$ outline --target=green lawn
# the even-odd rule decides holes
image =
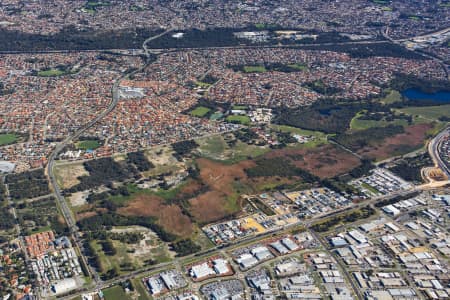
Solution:
[[[292,68],[297,70],[304,71],[308,70],[308,67],[304,65],[300,64],[289,64],[288,67]]]
[[[251,122],[250,118],[248,116],[232,115],[233,116],[229,116],[225,119],[229,122],[233,123],[237,123],[245,125],[249,125]]]
[[[210,87],[213,84],[203,82],[201,81],[196,81],[195,84],[199,87],[206,89]]]
[[[249,145],[240,141],[238,141],[234,147],[230,148],[230,152],[227,159],[221,161],[227,164],[233,164],[243,160],[250,158],[248,157],[255,158],[264,154],[270,151],[270,148],[267,148],[254,145]]]
[[[202,139],[198,141],[200,145],[200,150],[204,153],[209,156],[218,156],[222,154],[228,147],[222,136],[218,135],[214,136],[213,136]]]
[[[197,107],[189,113],[193,116],[198,117],[203,117],[210,112],[210,109],[206,107],[200,106],[198,107]]]
[[[98,148],[102,145],[96,140],[86,140],[84,141],[78,141],[80,142],[76,143],[76,147],[77,149],[86,150],[93,150]]]
[[[54,77],[66,75],[71,73],[70,71],[66,71],[58,69],[49,69],[47,70],[42,70],[37,73],[38,76],[43,77]]]
[[[243,69],[244,72],[247,73],[262,73],[267,71],[267,69],[263,66],[244,66]]]
[[[137,278],[136,278],[132,280],[134,286],[136,290],[139,294],[139,298],[138,296],[137,300],[149,300],[151,299],[149,294],[145,287],[144,286],[141,280]]]
[[[237,105],[235,105],[231,108],[234,110],[247,110],[247,106]]]
[[[271,149],[254,145],[249,145],[238,140],[233,147],[228,146],[223,137],[223,136],[218,135],[200,139],[197,142],[199,143],[201,152],[203,156],[213,160],[228,164],[232,164],[246,159],[249,157],[255,158],[266,153]]]
[[[5,145],[12,144],[16,142],[18,138],[18,136],[14,134],[0,134],[0,146]]]
[[[400,92],[395,90],[389,90],[387,95],[384,98],[380,99],[381,102],[385,104],[389,104],[401,101],[401,97],[402,97]]]
[[[131,300],[132,298],[124,292],[123,288],[120,286],[113,286],[113,287],[103,290],[105,300]]]
[[[381,121],[371,120],[363,120],[358,118],[365,114],[361,112],[356,115],[352,120],[350,124],[350,128],[353,130],[364,130],[369,128],[378,127],[385,127],[389,125],[394,125],[407,126],[408,124],[407,120],[401,119],[396,119],[393,121],[379,120]]]
[[[419,116],[428,120],[429,121],[437,120],[439,117],[444,116],[450,116],[450,104],[446,105],[435,106],[419,107],[408,107],[400,109],[398,109],[398,111],[414,116]]]
[[[275,130],[283,132],[288,132],[293,134],[297,134],[306,136],[310,135],[320,137],[324,137],[327,135],[324,133],[319,131],[315,131],[307,130],[295,127],[284,125],[276,125],[274,124],[270,126]]]

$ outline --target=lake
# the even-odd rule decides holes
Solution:
[[[401,93],[402,95],[412,101],[427,100],[429,100],[438,103],[450,103],[450,91],[440,91],[433,93],[427,93],[423,92],[418,89],[407,89]]]

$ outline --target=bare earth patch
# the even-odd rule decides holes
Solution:
[[[284,149],[271,152],[265,156],[269,158],[278,157],[286,157],[286,159],[291,159],[294,164],[298,167],[308,171],[313,174],[321,178],[330,178],[340,174],[346,173],[359,165],[360,161],[357,157],[341,149],[334,145],[325,145],[316,148],[288,149]]]
[[[86,171],[82,163],[74,163],[72,164],[68,164],[56,166],[55,171],[58,180],[58,184],[64,189],[68,189],[80,183],[78,177],[82,176],[89,175],[88,171]]]
[[[80,192],[72,193],[70,199],[70,203],[72,207],[76,207],[81,206],[87,204],[86,200],[89,194],[89,192],[85,191]]]
[[[193,227],[189,217],[183,214],[180,207],[176,205],[165,205],[163,199],[157,196],[149,195],[138,195],[124,207],[118,210],[119,213],[125,215],[133,216],[156,217],[158,221],[156,222],[160,225],[167,231],[180,236],[189,236],[193,231]]]
[[[77,213],[76,217],[77,221],[79,221],[86,218],[92,217],[97,215],[97,212],[95,211],[87,211],[85,212]]]
[[[202,223],[212,222],[223,219],[231,214],[236,213],[239,208],[239,201],[232,197],[236,197],[233,185],[236,181],[244,182],[248,179],[244,169],[255,166],[254,161],[244,161],[231,165],[227,165],[203,158],[197,160],[198,167],[200,168],[200,176],[202,181],[209,187],[210,191],[202,194],[190,200],[190,211],[197,220]]]
[[[210,191],[190,200],[190,210],[193,215],[199,222],[203,223],[207,223],[222,219],[230,214],[226,209],[227,202],[225,194],[218,191]]]
[[[246,180],[247,176],[244,170],[252,167],[256,164],[252,161],[243,161],[236,164],[230,165],[226,165],[206,159],[202,158],[197,161],[200,170],[200,174],[202,181],[208,185],[212,190],[219,191],[227,195],[232,194],[232,184],[236,179],[241,180]]]
[[[423,145],[426,138],[427,133],[433,126],[430,124],[417,124],[405,128],[405,132],[385,139],[384,141],[377,145],[366,147],[357,152],[362,155],[379,160],[385,159],[394,156],[411,152]]]

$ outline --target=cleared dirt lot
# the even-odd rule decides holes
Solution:
[[[190,210],[193,216],[201,223],[206,223],[215,221],[226,217],[229,213],[226,208],[228,203],[227,202],[225,194],[217,191],[210,191],[190,200]]]
[[[81,191],[83,192],[79,192],[73,193],[70,197],[70,203],[72,207],[76,207],[86,205],[87,203],[87,201],[86,200],[89,194],[89,192],[85,191]]]
[[[57,165],[55,168],[55,173],[59,186],[63,189],[68,189],[80,183],[77,177],[90,175],[88,171],[86,171],[82,163],[64,163],[66,164]]]
[[[284,157],[290,160],[298,167],[308,171],[313,174],[322,178],[328,178],[345,173],[356,167],[360,164],[360,160],[355,156],[350,153],[343,150],[334,145],[326,145],[315,148],[285,149],[274,151],[265,155],[267,158]]]
[[[256,164],[252,161],[243,161],[236,164],[230,165],[226,165],[206,159],[202,158],[197,160],[198,167],[200,168],[200,176],[203,182],[207,184],[212,190],[220,191],[228,195],[233,194],[232,182],[239,180],[246,180],[247,176],[244,169],[253,167]]]
[[[193,231],[193,226],[188,216],[184,215],[180,207],[176,205],[168,205],[164,203],[164,199],[157,196],[152,195],[140,194],[135,197],[124,207],[118,210],[119,214],[127,215],[151,217],[157,217],[157,223],[163,227],[168,232],[181,236],[189,236]]]
[[[250,168],[256,164],[251,161],[244,161],[231,165],[227,165],[203,158],[196,161],[200,171],[200,180],[209,187],[209,191],[198,196],[190,200],[190,211],[197,221],[201,223],[213,222],[224,218],[232,214],[239,212],[241,208],[239,196],[236,191],[237,182],[247,182],[247,177],[244,168]]]

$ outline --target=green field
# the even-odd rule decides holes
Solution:
[[[264,154],[270,151],[270,149],[268,148],[253,145],[249,145],[245,143],[238,141],[235,146],[231,148],[231,152],[232,156],[231,159],[227,160],[228,163],[233,163],[249,158],[247,157],[255,158]]]
[[[93,150],[98,148],[101,146],[99,142],[100,141],[94,140],[87,140],[83,141],[79,141],[77,144],[76,142],[76,148],[82,150]]]
[[[399,92],[395,90],[388,90],[388,93],[385,97],[380,99],[381,102],[385,104],[389,104],[401,101],[402,96],[401,96],[400,92]]]
[[[247,106],[237,105],[233,105],[232,109],[235,110],[247,110],[248,108]]]
[[[228,116],[226,119],[226,121],[233,123],[237,123],[245,125],[249,125],[251,122],[250,118],[248,116],[232,115],[233,116]]]
[[[203,82],[201,81],[196,81],[195,83],[198,87],[206,89],[210,87],[213,84]]]
[[[369,128],[378,127],[385,127],[389,125],[394,125],[407,126],[408,124],[407,120],[401,119],[396,119],[393,121],[379,120],[381,121],[371,120],[365,120],[359,119],[364,113],[360,112],[351,120],[350,127],[353,130],[364,130]]]
[[[308,70],[308,67],[304,65],[300,64],[288,64],[290,65],[286,65],[289,67],[297,70],[304,71]]]
[[[244,66],[243,69],[244,72],[247,73],[262,73],[267,71],[267,69],[263,66]]]
[[[61,76],[73,73],[70,71],[66,71],[58,69],[49,69],[47,70],[42,70],[37,73],[38,76],[43,77],[54,77]]]
[[[271,149],[254,145],[249,145],[238,140],[233,147],[229,147],[222,136],[217,135],[197,140],[200,146],[199,148],[203,156],[213,160],[228,164],[232,164],[244,160],[248,159],[250,157],[254,158],[262,155],[266,153]]]
[[[198,107],[197,107],[189,113],[193,116],[198,117],[203,117],[210,112],[210,109],[206,107],[200,106]]]
[[[398,111],[414,116],[419,116],[429,121],[433,121],[443,116],[450,116],[450,104],[446,105],[435,106],[419,107],[410,107],[399,109],[398,110]]]
[[[139,298],[138,296],[137,300],[149,300],[151,299],[149,294],[145,287],[144,286],[141,280],[137,278],[134,278],[132,281],[134,286],[136,290],[139,294]]]
[[[121,286],[117,286],[117,285],[110,288],[103,290],[104,298],[106,300],[131,300],[132,298],[124,292],[123,288]]]
[[[227,143],[224,140],[222,136],[216,135],[218,136],[212,136],[207,138],[200,141],[199,142],[200,144],[200,148],[201,152],[211,157],[216,157],[222,154],[228,147]]]
[[[326,134],[322,132],[318,131],[315,131],[307,130],[295,127],[284,125],[278,125],[274,124],[270,126],[275,130],[283,132],[288,132],[293,134],[297,134],[307,136],[309,135],[319,137],[326,137]]]
[[[18,139],[18,136],[14,134],[0,134],[0,146],[11,144],[15,143]]]

